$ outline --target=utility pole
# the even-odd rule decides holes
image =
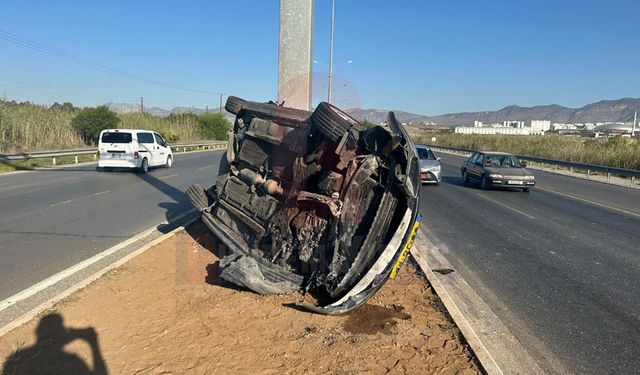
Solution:
[[[636,128],[637,124],[637,111],[635,111],[634,115],[634,119],[632,129],[631,137],[634,137],[635,135]]]
[[[140,97],[140,113],[144,113],[144,101],[143,97]]]
[[[332,105],[332,95],[333,73],[333,56],[334,34],[334,12],[335,0],[332,0],[331,7],[331,19],[330,42],[330,47],[329,66],[329,70],[328,93],[328,103]]]
[[[208,113],[208,105],[206,105],[205,108],[205,113]]]
[[[280,10],[278,44],[278,102],[288,107],[309,110],[311,106],[312,82],[311,78],[312,66],[313,20],[313,6],[314,0],[280,0]]]
[[[219,114],[222,114],[223,93],[219,93]]]

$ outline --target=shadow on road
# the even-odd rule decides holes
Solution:
[[[94,328],[90,327],[81,329],[69,328],[64,326],[62,316],[56,313],[52,313],[42,317],[36,329],[37,341],[31,346],[19,349],[6,358],[2,375],[45,374],[107,374],[107,368],[99,347],[98,336]],[[78,355],[64,351],[64,347],[75,340],[82,340],[89,345],[92,355],[92,370]]]
[[[191,206],[185,194],[182,190],[178,189],[154,176],[151,171],[148,173],[139,173],[138,177],[167,196],[171,200],[159,203],[158,206],[165,210],[165,218],[169,224],[161,224],[156,228],[163,233],[167,233],[173,229],[175,226],[170,223],[178,216],[182,214],[192,207]]]

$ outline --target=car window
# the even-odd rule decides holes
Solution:
[[[104,143],[131,143],[132,139],[132,137],[131,133],[123,132],[106,132],[102,134],[101,142]]]
[[[471,163],[475,163],[476,159],[478,155],[478,153],[474,153],[470,158],[469,161]]]
[[[417,148],[418,155],[419,159],[424,160],[436,160],[436,158],[433,153],[430,149],[421,148]]]
[[[485,165],[490,167],[497,168],[522,168],[522,166],[518,159],[511,155],[487,155],[485,162]]]
[[[138,142],[140,143],[147,144],[153,144],[154,142],[154,137],[152,133],[137,133]]]
[[[483,165],[484,157],[484,155],[482,154],[478,154],[478,157],[476,159],[476,164],[481,165]]]
[[[156,133],[154,133],[154,137],[155,137],[157,143],[161,145],[164,145],[165,143],[164,139],[158,134]]]

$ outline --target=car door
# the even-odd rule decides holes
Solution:
[[[155,163],[154,165],[164,165],[166,162],[168,154],[168,150],[166,142],[158,133],[154,133],[154,137],[156,142],[156,154],[153,156],[156,156]]]
[[[471,171],[471,176],[475,179],[479,179],[483,172],[483,170],[484,154],[480,153],[479,153],[475,159],[470,169]]]
[[[467,171],[468,176],[471,172],[470,170],[472,167],[472,165],[475,161],[476,156],[477,158],[477,152],[474,152],[469,159],[464,162],[462,168],[463,170],[467,170]]]
[[[138,151],[141,158],[147,158],[149,165],[154,165],[155,161],[156,162],[154,157],[156,144],[153,133],[149,132],[137,132],[138,144]]]

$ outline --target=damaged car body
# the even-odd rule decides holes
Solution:
[[[389,278],[394,276],[410,248],[420,221],[417,210],[420,185],[420,166],[415,147],[405,130],[390,111],[387,117],[387,127],[376,126],[367,128],[338,108],[323,102],[313,112],[284,107],[273,103],[258,103],[231,96],[226,103],[226,110],[236,115],[226,154],[222,158],[216,183],[207,189],[195,184],[186,191],[192,203],[201,213],[203,222],[232,252],[220,260],[221,279],[261,294],[303,293],[313,301],[298,304],[303,308],[323,314],[341,314],[358,307],[373,295]]]

